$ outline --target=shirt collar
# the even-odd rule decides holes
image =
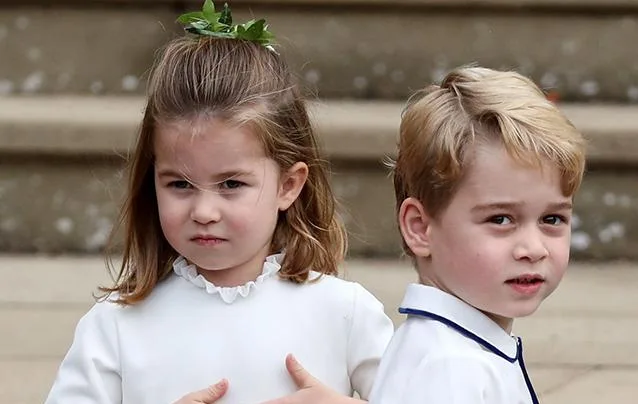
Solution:
[[[280,271],[284,256],[284,252],[267,256],[263,265],[261,274],[257,278],[242,285],[231,287],[224,287],[215,285],[204,278],[198,271],[196,265],[189,263],[184,256],[180,256],[173,262],[173,269],[176,274],[198,287],[203,289],[209,294],[213,295],[218,294],[224,303],[231,304],[240,296],[245,299],[250,294],[253,289],[258,289],[267,279],[271,278]]]
[[[487,349],[511,362],[515,362],[519,356],[519,341],[507,333],[496,323],[483,313],[458,298],[436,288],[418,284],[409,284],[399,311],[406,314],[426,317],[444,323],[467,337],[472,339]]]

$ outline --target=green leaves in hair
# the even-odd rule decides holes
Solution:
[[[183,25],[186,32],[197,35],[222,38],[241,39],[258,43],[273,51],[274,39],[274,35],[269,31],[265,19],[251,20],[245,23],[233,25],[231,10],[226,2],[223,8],[220,12],[216,11],[214,4],[212,0],[205,0],[202,11],[190,12],[183,14],[176,20]]]

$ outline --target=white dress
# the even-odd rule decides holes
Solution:
[[[277,277],[281,255],[267,257],[262,274],[256,280],[235,288],[219,288],[207,281],[182,259],[175,261],[173,276],[158,285],[151,295],[138,305],[125,307],[109,302],[97,303],[78,323],[72,345],[61,365],[45,404],[171,404],[186,394],[203,388],[223,378],[229,379],[230,390],[219,403],[246,404],[258,403],[295,392],[295,387],[285,368],[285,356],[292,352],[307,370],[328,386],[343,394],[351,394],[354,389],[364,398],[368,397],[382,355],[393,333],[393,324],[384,313],[381,303],[360,285],[330,276],[322,276],[319,281],[298,285]]]

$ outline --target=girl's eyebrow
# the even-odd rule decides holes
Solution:
[[[180,173],[170,168],[163,168],[158,170],[157,171],[157,176],[160,177],[182,177],[185,175],[182,173]]]
[[[228,170],[223,172],[215,173],[212,177],[213,179],[218,180],[225,180],[230,178],[250,176],[254,175],[250,172],[245,170]],[[185,173],[177,171],[171,168],[160,168],[157,172],[158,177],[162,177],[181,178],[185,176]]]
[[[225,180],[230,178],[243,177],[254,175],[250,172],[245,170],[229,170],[223,172],[217,173],[213,175],[213,178],[217,180]]]

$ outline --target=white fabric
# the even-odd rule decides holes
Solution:
[[[247,297],[252,289],[257,287],[266,279],[279,272],[282,266],[278,263],[283,259],[283,254],[277,254],[268,256],[263,266],[262,272],[254,281],[250,281],[243,285],[232,287],[223,287],[217,286],[207,280],[200,274],[199,274],[195,265],[189,264],[185,258],[180,256],[174,261],[173,268],[175,273],[197,286],[204,289],[210,294],[219,294],[221,299],[226,303],[233,303],[239,296],[243,297]]]
[[[296,389],[285,368],[285,356],[292,352],[308,370],[326,384],[341,393],[350,394],[354,389],[365,398],[369,395],[381,356],[393,332],[392,323],[384,313],[381,303],[360,285],[330,276],[323,276],[318,281],[300,285],[279,279],[274,271],[249,288],[249,294],[228,304],[221,296],[185,277],[174,275],[160,284],[146,300],[135,306],[123,307],[109,302],[97,303],[78,323],[72,345],[61,366],[45,404],[170,404],[186,394],[203,388],[225,377],[230,381],[230,391],[219,403],[252,404],[292,393]]]
[[[409,315],[406,321],[400,326],[389,345],[381,363],[377,380],[370,397],[370,404],[533,404],[519,361],[517,338],[508,334],[486,315],[457,298],[433,287],[411,284],[408,288],[402,304],[402,309],[426,312],[432,316]],[[477,337],[483,340],[479,344]],[[455,324],[450,326],[444,322]]]

